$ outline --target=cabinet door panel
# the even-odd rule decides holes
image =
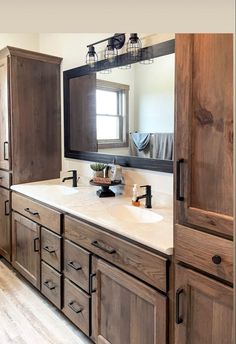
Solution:
[[[180,198],[177,202],[177,215],[180,223],[192,224],[231,236],[233,232],[233,114],[233,36],[229,34],[199,34],[185,35],[176,35],[176,139],[175,158],[180,164],[177,173],[176,185]]]
[[[180,292],[179,299],[176,300],[180,305],[179,311],[176,318],[180,323],[176,324],[175,339],[175,344],[200,344],[233,344],[233,289],[218,282],[208,278],[200,274],[183,267],[177,266],[176,271],[176,290]]]
[[[93,295],[93,337],[97,343],[128,344],[162,344],[166,343],[166,297],[132,277],[116,268],[101,260],[95,260],[96,282],[96,291]]]
[[[39,289],[40,287],[40,252],[39,233],[40,227],[35,223],[12,211],[12,239],[13,243],[12,250],[12,263],[15,268],[31,283]]]
[[[9,261],[10,261],[11,255],[11,244],[10,223],[10,194],[9,190],[6,190],[0,187],[0,255],[1,255]]]
[[[0,115],[0,124],[1,122],[0,129],[0,168],[2,168],[8,170],[9,168],[9,158],[10,160],[9,153],[9,120],[8,97],[8,62],[7,58],[3,58],[1,59],[0,60],[0,110],[1,108]]]

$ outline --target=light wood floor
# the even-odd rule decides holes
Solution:
[[[69,322],[65,317],[58,312],[55,307],[50,304],[32,287],[21,278],[11,269],[7,266],[3,260],[0,260],[0,344],[14,343],[25,344],[91,344],[91,342],[79,331],[73,326]]]

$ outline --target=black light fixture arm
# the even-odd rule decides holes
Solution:
[[[125,39],[125,34],[123,33],[118,33],[120,34],[115,34],[112,36],[98,41],[90,44],[86,46],[88,47],[86,48],[88,48],[95,45],[102,43],[109,40],[110,39],[117,40],[121,43],[119,44],[120,46],[122,41],[122,46],[120,48],[124,45]],[[118,39],[119,38],[121,39]]]

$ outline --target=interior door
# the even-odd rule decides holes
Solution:
[[[96,343],[101,344],[166,344],[167,319],[166,308],[166,297],[127,274],[100,259],[96,259],[93,261],[96,274],[96,282],[93,286],[96,290],[92,295],[92,299],[93,337]]]
[[[9,170],[9,158],[10,160],[9,153],[9,123],[8,92],[8,61],[7,57],[0,59],[0,168],[4,169]]]
[[[10,191],[0,187],[0,253],[3,257],[9,261],[10,261],[11,257],[11,241],[10,214]]]
[[[185,224],[192,224],[231,236],[233,235],[233,34],[178,34],[176,38],[176,122],[175,130],[176,134],[175,150],[176,170],[176,186],[177,212],[178,222]]]
[[[18,214],[19,213],[12,212],[12,243],[13,241],[12,250],[12,263],[15,268],[32,284],[39,289],[40,287],[40,241],[39,243],[40,226],[32,221]]]
[[[183,267],[177,265],[176,270],[176,315],[175,338],[175,343],[178,344],[233,344],[233,289],[207,277]]]

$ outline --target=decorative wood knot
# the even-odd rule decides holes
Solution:
[[[196,117],[202,126],[203,125],[213,125],[214,121],[212,113],[206,109],[205,109],[200,106],[199,107],[199,108],[196,113]]]

